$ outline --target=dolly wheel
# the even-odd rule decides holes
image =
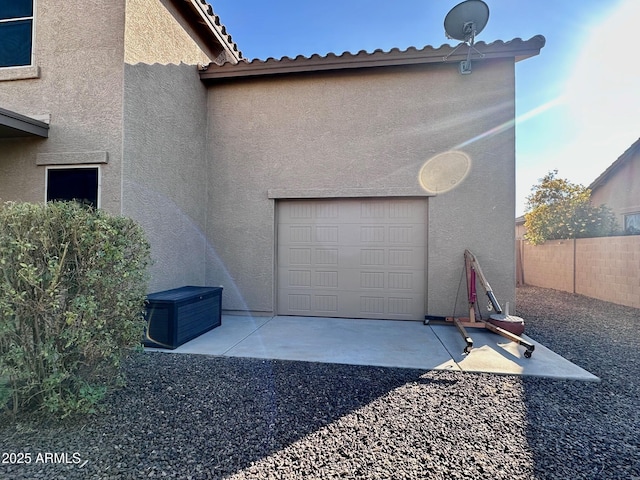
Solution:
[[[526,358],[530,358],[532,354],[533,353],[529,350],[526,350],[524,353],[524,357]]]

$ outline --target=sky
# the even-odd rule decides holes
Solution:
[[[527,196],[543,176],[551,170],[558,170],[559,177],[587,187],[640,136],[640,72],[638,23],[640,18],[640,0],[485,0],[490,10],[489,20],[484,30],[477,35],[476,42],[508,41],[518,37],[527,40],[540,33],[547,39],[540,55],[516,63],[516,217],[525,213]],[[445,16],[460,0],[208,0],[245,57],[250,60],[319,54],[398,49],[460,43],[446,38],[443,23]]]

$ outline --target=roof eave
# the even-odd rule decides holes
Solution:
[[[635,155],[640,153],[640,138],[639,138],[599,176],[587,187],[592,191],[600,186],[606,182],[607,180],[613,173],[616,170],[630,159]]]
[[[243,58],[242,53],[238,48],[237,44],[233,41],[231,35],[227,33],[226,28],[221,22],[219,16],[215,14],[212,7],[207,2],[207,0],[174,0],[187,5],[196,16],[196,20],[201,30],[205,31],[207,37],[211,39],[220,46],[221,50],[225,54],[221,57],[223,62],[229,62],[232,64],[236,64]]]
[[[0,138],[38,137],[47,138],[49,133],[49,125],[46,123],[17,113],[6,109],[0,108]]]
[[[363,51],[353,54],[348,52],[338,55],[332,53],[322,56],[316,54],[309,57],[299,56],[293,59],[289,58],[245,61],[235,64],[228,63],[221,65],[211,64],[200,71],[201,80],[210,82],[218,80],[309,72],[409,65],[436,63],[452,63],[467,59],[467,51],[461,48],[454,52],[455,46],[443,45],[438,48],[427,46],[421,49],[411,47],[405,50],[393,49],[387,52],[379,50],[370,53]],[[479,42],[474,45],[484,56],[474,57],[473,62],[496,58],[513,58],[517,62],[539,54],[545,43],[544,36],[538,35],[526,41],[518,38],[508,42],[497,41],[490,44]]]

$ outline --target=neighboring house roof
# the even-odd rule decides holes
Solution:
[[[587,187],[592,191],[605,183],[614,172],[632,158],[636,155],[640,154],[640,137],[616,160],[597,178]]]
[[[30,137],[31,136],[48,138],[49,124],[17,113],[6,109],[0,108],[0,138]]]
[[[330,53],[325,56],[315,54],[310,57],[298,56],[293,59],[286,57],[275,59],[244,61],[235,64],[227,62],[221,65],[211,64],[201,68],[200,76],[202,80],[213,81],[220,79],[275,75],[290,73],[351,69],[358,68],[379,67],[430,63],[457,62],[467,59],[467,49],[461,48],[454,52],[456,47],[444,44],[438,48],[426,46],[421,49],[410,47],[402,51],[396,48],[387,52],[380,50],[372,52],[361,51],[356,54],[345,52],[340,55]],[[488,44],[480,41],[474,45],[484,56],[480,58],[473,58],[473,62],[496,58],[514,58],[519,61],[539,54],[545,43],[545,37],[538,35],[526,41],[519,38],[506,42],[498,41]]]
[[[237,44],[233,41],[231,35],[227,33],[226,28],[221,22],[219,16],[214,13],[212,6],[207,3],[207,0],[172,0],[179,6],[186,7],[185,16],[190,23],[203,38],[211,40],[220,45],[223,51],[219,57],[213,61],[218,64],[229,63],[233,64],[237,63],[243,59],[242,53],[238,48]]]

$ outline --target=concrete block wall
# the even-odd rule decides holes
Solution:
[[[523,249],[523,268],[524,283],[529,285],[555,289],[569,292],[573,292],[574,286],[574,245],[572,240],[554,240],[535,246],[524,242]]]
[[[640,308],[640,236],[628,236],[592,238],[572,240],[557,240],[549,241],[542,245],[534,246],[526,243],[522,244],[522,267],[525,284],[575,293],[626,306]]]
[[[575,292],[583,295],[608,301],[618,304],[640,308],[640,236],[624,236],[620,237],[612,237],[581,239],[577,240],[576,257],[576,281]]]

